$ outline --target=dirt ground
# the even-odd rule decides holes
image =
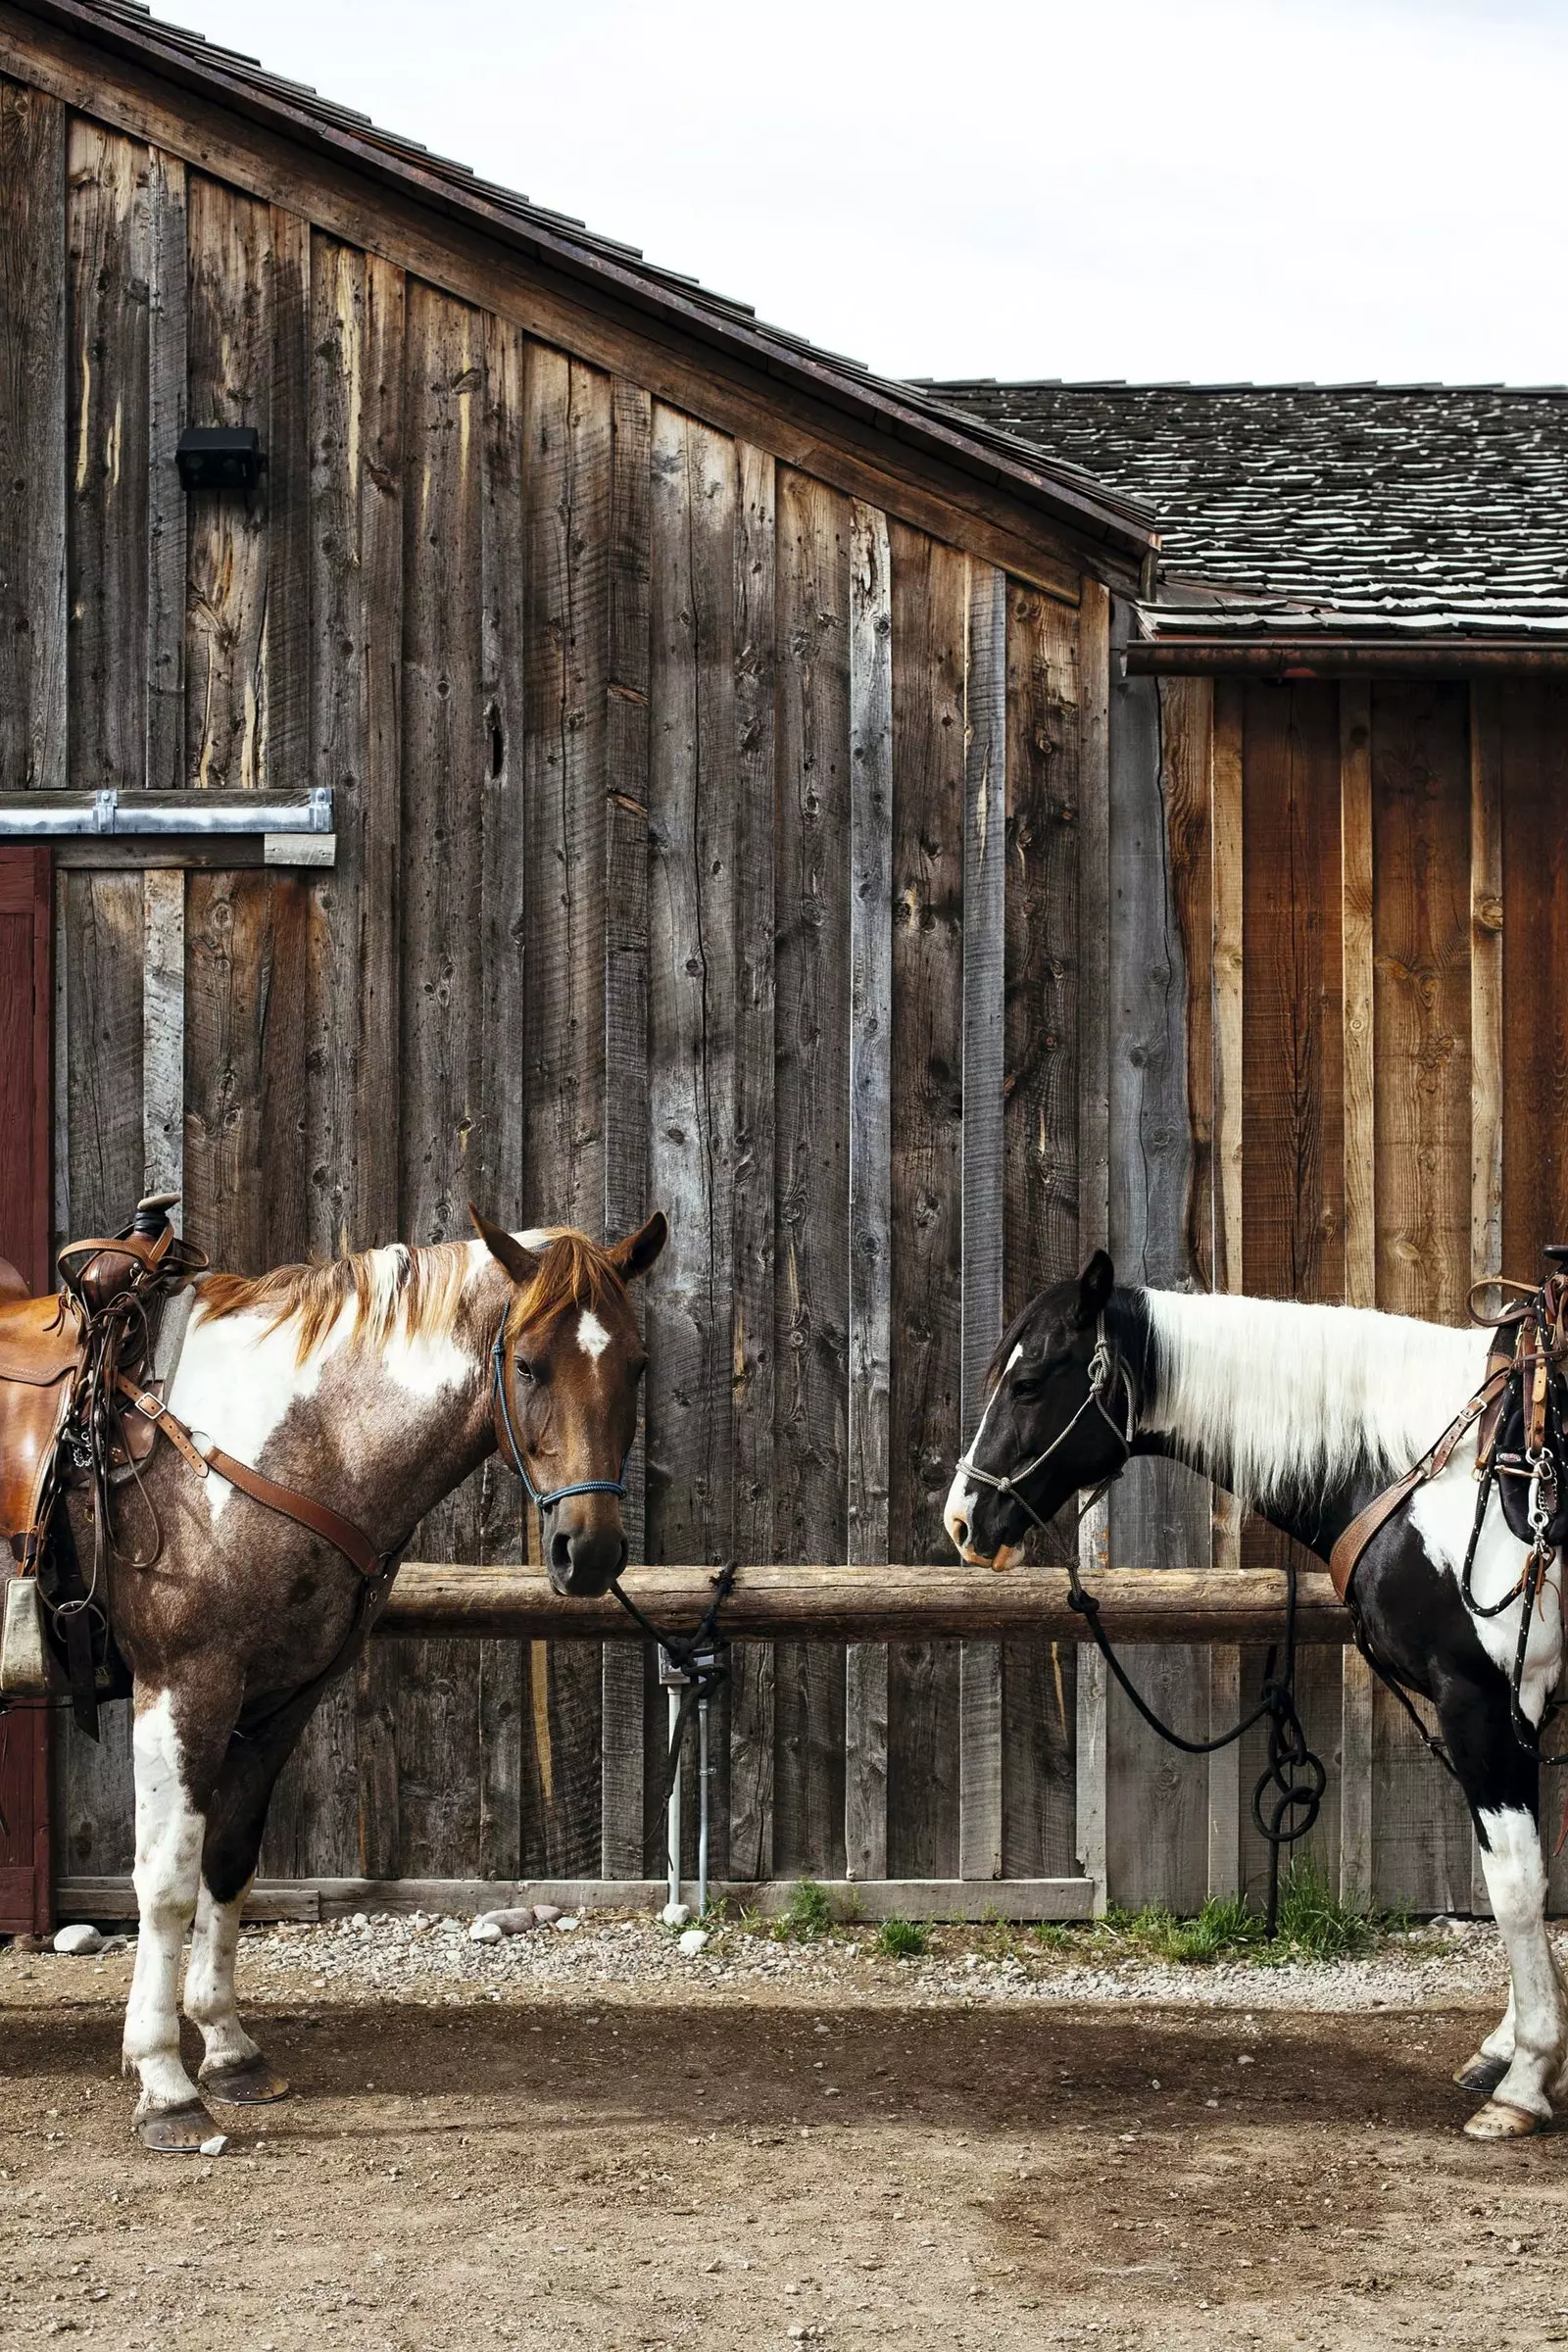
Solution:
[[[289,2352],[296,2346],[1494,2346],[1568,2342],[1568,2137],[1502,2149],[1471,2145],[1458,2131],[1471,2102],[1446,2080],[1483,2029],[1462,2007],[1347,2015],[998,2000],[928,2002],[759,1988],[653,1996],[606,1983],[370,2001],[315,1984],[269,1985],[249,2011],[299,2095],[260,2116],[217,2161],[154,2160],[129,2140],[130,2090],[117,2076],[126,1959],[85,1965],[0,1952],[0,2343],[73,2333],[116,2346]]]

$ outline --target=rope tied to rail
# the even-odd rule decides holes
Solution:
[[[687,1679],[665,1760],[665,1776],[660,1801],[661,1809],[666,1804],[680,1767],[681,1751],[690,1718],[700,1702],[708,1701],[728,1677],[727,1654],[730,1644],[719,1626],[719,1611],[734,1588],[738,1572],[736,1562],[726,1563],[711,1580],[712,1595],[696,1629],[689,1635],[665,1633],[655,1627],[622,1588],[618,1578],[611,1585],[612,1594],[648,1638],[657,1643]]]
[[[1269,1847],[1266,1928],[1271,1940],[1278,1928],[1280,1856],[1282,1848],[1307,1836],[1316,1824],[1327,1785],[1327,1769],[1308,1743],[1295,1699],[1298,1572],[1294,1561],[1286,1562],[1287,1601],[1282,1671],[1275,1673],[1280,1644],[1271,1644],[1266,1655],[1257,1704],[1225,1732],[1205,1740],[1189,1740],[1159,1718],[1131,1682],[1100,1621],[1100,1599],[1082,1585],[1075,1557],[1068,1556],[1069,1606],[1084,1619],[1105,1664],[1142,1720],[1166,1743],[1186,1754],[1205,1757],[1237,1742],[1259,1722],[1268,1721],[1268,1760],[1253,1789],[1250,1810],[1254,1827]]]

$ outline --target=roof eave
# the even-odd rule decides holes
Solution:
[[[753,369],[867,422],[889,439],[963,472],[1135,565],[1159,544],[1153,514],[1136,501],[1061,477],[1023,443],[993,428],[971,429],[959,415],[889,381],[833,365],[823,356],[715,307],[722,298],[696,299],[671,280],[555,228],[535,210],[500,205],[478,181],[466,188],[460,169],[428,162],[346,119],[328,120],[289,101],[282,88],[261,88],[225,67],[221,51],[207,59],[162,42],[156,21],[142,28],[71,0],[10,0],[18,12],[141,69],[460,220],[477,225],[507,247],[742,361]]]
[[[1249,675],[1266,678],[1328,678],[1368,674],[1467,676],[1480,671],[1568,674],[1568,635],[1478,635],[1451,631],[1426,634],[1327,634],[1247,636],[1190,633],[1134,640],[1126,648],[1125,668],[1132,676]]]

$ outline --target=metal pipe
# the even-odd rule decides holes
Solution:
[[[39,840],[89,837],[101,838],[286,835],[332,835],[334,799],[331,787],[314,787],[304,793],[285,795],[190,791],[168,793],[120,791],[117,787],[85,792],[45,792],[0,795],[0,839]]]
[[[709,1699],[701,1695],[698,1704],[699,1734],[699,1818],[698,1874],[699,1895],[697,1913],[699,1920],[705,1918],[709,1904],[710,1768],[709,1740]]]

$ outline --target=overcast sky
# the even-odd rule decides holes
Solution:
[[[760,315],[893,374],[1559,382],[1568,377],[1565,230],[1568,197],[1568,0],[154,0],[155,9],[433,148],[755,306]]]

